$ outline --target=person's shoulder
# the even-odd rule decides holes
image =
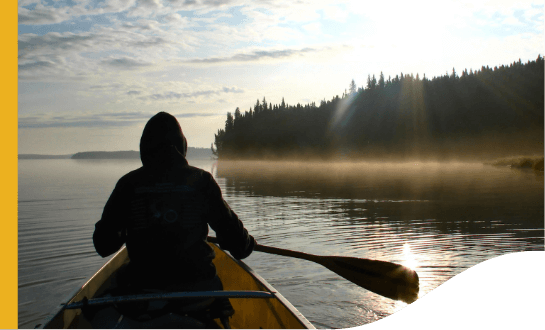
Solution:
[[[133,170],[127,173],[120,178],[118,182],[122,183],[123,182],[129,182],[134,180],[140,177],[144,174],[144,169],[145,168],[141,167],[140,168]]]
[[[209,172],[205,170],[194,166],[189,165],[188,164],[187,169],[191,174],[191,175],[198,176],[204,179],[204,180],[208,180],[212,179],[212,174]]]

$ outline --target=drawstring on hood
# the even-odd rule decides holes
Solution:
[[[165,112],[159,112],[148,121],[144,129],[140,142],[140,155],[142,163],[146,167],[150,166],[155,167],[172,162],[175,159],[181,156],[185,159],[187,151],[187,141],[177,120],[175,117]]]

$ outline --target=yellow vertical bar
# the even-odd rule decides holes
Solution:
[[[17,79],[17,58],[18,54],[17,43],[17,0],[0,1],[0,18],[2,42],[2,46],[0,51],[2,70],[0,99],[2,103],[0,135],[2,160],[0,163],[2,168],[1,187],[1,197],[0,195],[2,214],[0,236],[0,260],[1,264],[0,279],[0,329],[16,329],[18,325],[17,304],[18,300],[17,279],[17,191],[18,187],[17,182],[17,94],[18,90]]]

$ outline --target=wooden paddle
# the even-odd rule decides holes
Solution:
[[[411,303],[417,300],[419,289],[419,279],[417,273],[413,270],[401,265],[389,262],[361,258],[337,256],[321,256],[295,251],[277,248],[256,244],[253,250],[273,254],[298,258],[315,262],[325,267],[357,285],[375,293],[391,299],[403,301],[407,303]],[[208,236],[208,241],[214,243],[218,243],[217,238]]]

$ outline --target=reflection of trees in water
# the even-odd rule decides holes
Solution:
[[[400,232],[435,229],[443,233],[475,234],[512,233],[516,237],[543,237],[543,231],[528,231],[523,229],[543,228],[543,177],[535,177],[532,173],[522,174],[474,165],[474,169],[459,168],[446,169],[440,165],[416,170],[406,165],[392,166],[353,164],[335,165],[251,162],[219,162],[217,175],[225,180],[226,188],[234,193],[253,196],[294,197],[300,200],[317,199],[327,201],[327,212],[333,226],[354,226],[376,224],[394,224],[391,228]]]

